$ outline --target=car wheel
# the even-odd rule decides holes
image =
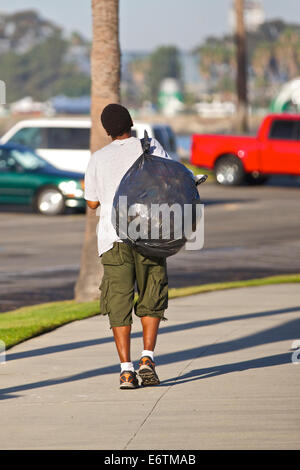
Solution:
[[[254,172],[256,173],[250,173],[246,174],[246,182],[250,185],[261,185],[267,182],[269,178],[265,175],[260,175],[262,174],[258,173]]]
[[[41,189],[37,195],[35,202],[35,207],[38,212],[45,215],[57,215],[62,214],[65,210],[65,203],[64,198],[61,192],[57,189],[53,187],[47,187],[42,189]]]
[[[243,183],[245,179],[245,174],[242,162],[234,155],[226,155],[217,160],[214,171],[215,171],[215,176],[216,180],[219,184],[231,186],[235,186],[239,185]]]

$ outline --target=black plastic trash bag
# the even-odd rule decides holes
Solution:
[[[195,231],[197,220],[197,212],[196,207],[201,202],[193,175],[184,165],[176,161],[151,155],[150,143],[146,131],[145,137],[142,141],[143,153],[128,170],[122,179],[114,197],[112,221],[118,235],[123,241],[129,244],[140,253],[148,257],[168,257],[175,254],[183,247],[191,233]],[[205,175],[200,182],[206,181]]]

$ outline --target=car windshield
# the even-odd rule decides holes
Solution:
[[[43,160],[43,159],[33,152],[29,150],[24,150],[12,149],[10,152],[11,155],[19,165],[20,165],[26,170],[35,170],[39,168],[43,167],[47,165],[47,162]]]

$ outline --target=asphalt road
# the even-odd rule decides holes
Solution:
[[[199,251],[183,251],[168,259],[169,287],[192,285],[214,282],[255,278],[284,273],[293,273],[300,272],[300,181],[287,178],[273,178],[268,185],[257,187],[248,186],[235,188],[225,188],[218,185],[207,183],[200,187],[200,193],[205,206],[205,237],[204,248]],[[74,285],[79,270],[80,256],[84,230],[84,215],[71,213],[64,216],[49,218],[32,213],[29,209],[23,209],[16,207],[0,206],[0,312],[11,310],[19,306],[42,302],[72,298]]]

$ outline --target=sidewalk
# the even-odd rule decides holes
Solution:
[[[166,315],[169,321],[161,324],[156,351],[157,370],[161,381],[161,386],[119,391],[119,365],[107,318],[99,316],[70,324],[14,347],[7,352],[7,362],[0,365],[0,410],[1,416],[0,449],[175,449],[300,449],[300,364],[293,364],[290,348],[293,340],[300,339],[300,289],[297,283],[220,291],[172,300]],[[135,316],[132,337],[132,358],[138,361],[142,346],[140,324]]]

